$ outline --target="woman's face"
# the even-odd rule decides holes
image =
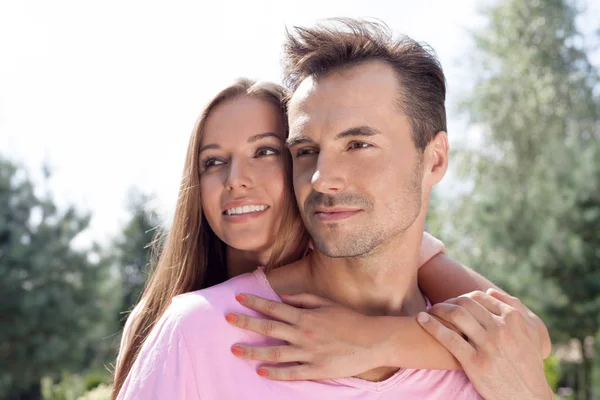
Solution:
[[[205,121],[204,132],[200,145],[199,157],[201,200],[203,212],[210,226],[218,237],[229,246],[240,250],[264,252],[269,250],[273,244],[285,209],[286,194],[289,190],[286,186],[283,155],[285,141],[283,120],[281,114],[276,107],[267,101],[247,96],[242,96],[225,102],[214,108]]]

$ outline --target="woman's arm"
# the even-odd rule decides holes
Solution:
[[[235,312],[235,318],[229,315],[225,317],[228,322],[237,327],[275,338],[284,338],[289,344],[271,347],[236,344],[230,349],[234,355],[241,358],[262,361],[270,364],[260,368],[267,373],[266,378],[281,380],[304,380],[327,379],[356,376],[379,367],[386,367],[425,369],[461,369],[460,365],[450,352],[420,326],[414,317],[383,316],[379,317],[367,316],[312,294],[284,295],[285,304],[245,293],[244,300],[238,300],[245,306],[272,318],[268,320]],[[301,365],[288,365],[293,362],[301,362]],[[280,367],[273,363],[287,363]]]
[[[373,329],[381,329],[390,333],[387,340],[382,341],[379,346],[383,349],[382,353],[388,355],[376,364],[390,366],[399,368],[422,369],[459,370],[463,368],[453,355],[431,335],[424,335],[425,332],[415,317],[375,317]],[[443,325],[450,326],[442,321]]]
[[[471,269],[461,264],[443,253],[438,253],[421,266],[418,273],[419,286],[424,293],[433,304],[442,302],[476,290],[485,291],[491,288],[501,290],[496,285]]]
[[[480,291],[484,292],[491,288],[503,292],[500,288],[473,270],[461,264],[444,254],[440,252],[420,267],[418,277],[419,285],[424,293],[430,300],[434,304],[443,302],[449,299],[458,297],[464,294],[475,291]],[[522,311],[531,320],[535,323],[541,341],[543,354],[544,358],[549,357],[551,350],[551,343],[548,330],[542,320],[530,310],[526,308]]]
[[[278,346],[275,350],[271,348],[236,345],[232,352],[238,357],[273,363],[303,362],[300,366],[275,366],[265,367],[269,378],[279,380],[302,379],[328,379],[358,375],[375,368],[384,366],[421,369],[461,369],[460,365],[447,349],[424,330],[414,317],[369,317],[310,294],[299,294],[283,297],[284,304],[254,296],[247,295],[243,304],[249,308],[273,318],[278,321],[269,320],[238,314],[232,325],[272,337],[281,337],[283,330],[290,345]],[[429,234],[424,233],[420,257],[419,284],[432,302],[436,303],[478,290],[483,291],[497,287],[476,273],[444,255],[444,244]],[[544,354],[549,354],[550,342],[546,328],[535,314],[519,309],[526,318],[533,320],[538,330]],[[440,321],[450,328],[456,330],[453,326]]]
[[[269,379],[282,380],[304,380],[331,379],[360,375],[375,368],[386,367],[425,369],[462,369],[462,367],[446,348],[424,330],[414,317],[383,316],[373,317],[364,315],[311,294],[284,295],[284,304],[252,295],[246,294],[241,304],[274,319],[259,318],[237,313],[234,318],[225,317],[228,322],[237,327],[275,338],[284,338],[289,344],[271,347],[236,344],[230,349],[236,357],[262,361],[270,364],[261,368]],[[470,296],[471,300],[489,296],[484,293],[477,292]],[[460,308],[462,299],[450,299]],[[518,306],[517,311],[530,320],[529,316]],[[444,324],[462,335],[460,331],[440,320]],[[302,364],[289,366],[296,361]]]

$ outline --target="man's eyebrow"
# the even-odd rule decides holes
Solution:
[[[252,143],[264,138],[269,137],[273,137],[279,139],[280,141],[284,141],[283,140],[280,135],[275,134],[277,133],[271,132],[266,132],[264,133],[258,134],[251,137],[247,140],[248,143]]]
[[[286,142],[286,146],[289,148],[302,144],[310,143],[314,144],[316,142],[315,141],[308,137],[301,134],[290,137],[289,137]]]
[[[353,127],[345,130],[337,134],[335,137],[336,140],[351,137],[359,137],[372,136],[380,134],[381,132],[374,128],[367,126],[359,126],[357,127]]]
[[[337,140],[350,137],[365,137],[377,135],[381,133],[381,132],[374,128],[367,126],[359,126],[347,129],[337,134],[334,138]],[[314,140],[306,136],[301,134],[288,138],[285,145],[289,148],[302,144],[310,143],[312,144],[316,143]]]

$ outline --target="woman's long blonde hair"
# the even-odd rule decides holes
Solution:
[[[157,265],[142,294],[135,320],[130,326],[130,340],[125,347],[116,368],[112,398],[116,398],[147,336],[169,305],[174,296],[215,285],[228,279],[226,269],[226,246],[213,232],[202,213],[199,166],[199,148],[206,120],[211,111],[220,104],[242,96],[249,96],[264,100],[276,106],[281,113],[285,125],[285,134],[287,138],[287,108],[286,104],[287,92],[282,86],[272,83],[255,82],[251,80],[242,78],[216,95],[207,105],[199,117],[190,138],[178,199],[171,228],[167,235],[159,255]],[[293,194],[291,167],[291,159],[287,151],[283,151],[286,182],[289,189],[286,196],[287,207],[266,268],[268,270],[294,261],[300,258],[306,249],[308,238],[303,226]]]

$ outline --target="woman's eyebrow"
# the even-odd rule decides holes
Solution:
[[[251,137],[247,140],[248,143],[252,143],[264,138],[269,137],[273,137],[279,139],[277,140],[283,141],[283,140],[280,135],[277,134],[273,132],[265,132],[267,133],[263,133],[255,135]],[[220,149],[221,147],[220,145],[216,144],[208,144],[200,148],[199,153],[200,155],[203,151],[207,150],[212,149]]]
[[[247,140],[248,143],[252,143],[264,138],[269,137],[273,137],[279,139],[280,141],[284,141],[283,140],[280,135],[277,134],[273,132],[265,132],[267,133],[263,133],[255,135],[251,137]]]
[[[210,149],[220,149],[221,147],[220,145],[216,144],[208,144],[202,147],[201,147],[198,153],[199,154],[200,154],[204,151]]]

